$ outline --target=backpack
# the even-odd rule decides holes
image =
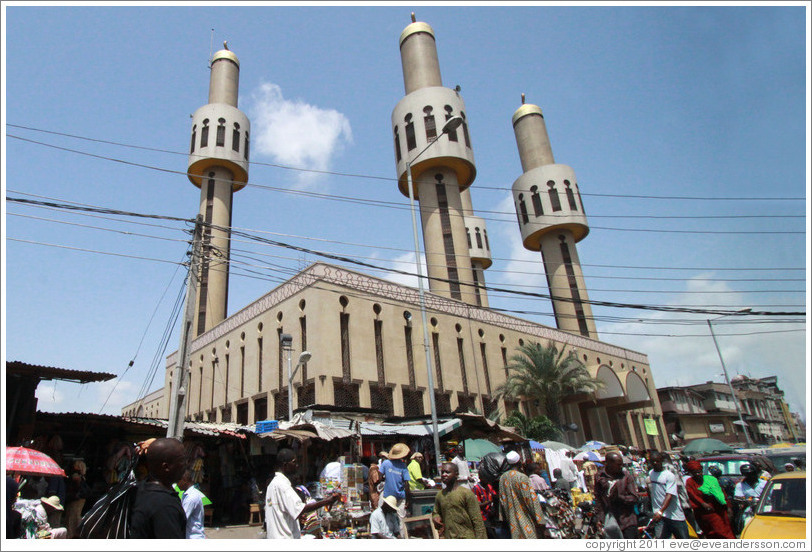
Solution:
[[[137,455],[130,463],[129,468],[124,476],[103,495],[81,519],[78,526],[78,537],[91,539],[129,538],[130,529],[129,516],[134,502],[137,489],[134,468],[138,460]]]

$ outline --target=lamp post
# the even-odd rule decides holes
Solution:
[[[303,351],[300,355],[297,363],[292,372],[290,367],[291,363],[290,352],[288,354],[288,409],[289,421],[291,421],[293,416],[292,397],[292,388],[293,390],[292,380],[298,371],[299,367],[308,362],[313,354],[307,351]]]
[[[440,448],[432,367],[431,363],[424,288],[417,226],[414,199],[414,192],[412,174],[412,164],[428,149],[444,135],[460,126],[463,122],[461,117],[455,116],[446,121],[440,134],[431,141],[406,164],[407,184],[409,195],[415,253],[415,259],[418,278],[418,287],[420,307],[423,329],[423,337],[426,360],[427,374],[427,380],[431,412],[433,438],[435,451],[435,458],[438,475],[441,471]]]
[[[741,425],[744,432],[746,441],[749,447],[752,444],[747,427],[744,421],[738,401],[736,397],[735,391],[730,381],[726,367],[712,326],[712,319],[707,319],[707,323],[717,351],[723,370],[725,380],[730,390],[736,411]],[[741,315],[749,313],[752,309],[750,308],[746,308],[736,312],[723,315],[714,319],[713,320],[718,320],[726,316],[735,315]]]

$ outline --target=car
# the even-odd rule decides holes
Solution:
[[[774,474],[778,472],[773,464],[766,456],[758,454],[726,454],[722,455],[715,455],[696,458],[702,464],[703,470],[703,474],[708,474],[711,467],[719,467],[721,474],[718,479],[721,486],[729,496],[733,496],[733,490],[737,482],[743,479],[739,468],[748,463],[752,463],[756,465],[760,471]]]
[[[741,539],[806,539],[806,475],[804,471],[794,471],[779,474],[770,479],[757,504],[754,517],[748,522],[741,534]]]
[[[800,461],[805,465],[806,459],[806,446],[795,446],[793,447],[771,449],[767,449],[764,454],[775,466],[779,473],[785,472],[785,464]]]

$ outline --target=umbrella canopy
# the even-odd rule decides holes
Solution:
[[[201,493],[202,497],[201,499],[203,506],[211,505],[212,501],[205,495]],[[177,493],[181,499],[184,491],[180,489],[176,483],[173,484],[173,488]]]
[[[585,444],[580,447],[581,450],[598,450],[608,445],[600,441],[592,440],[585,443]]]
[[[683,454],[688,455],[719,453],[730,453],[735,452],[733,448],[726,444],[716,439],[708,438],[702,438],[693,440],[686,445],[682,452]]]
[[[545,441],[541,443],[544,448],[549,448],[553,450],[565,450],[576,451],[577,449],[567,444],[556,441]]]
[[[23,447],[6,447],[6,471],[23,474],[34,475],[51,476],[56,475],[66,477],[64,470],[51,457],[37,450]]]
[[[597,462],[603,462],[604,458],[595,451],[590,450],[588,451],[583,451],[577,454],[572,460],[579,460]]]
[[[785,442],[780,442],[782,443],[777,443],[770,446],[769,448],[773,449],[778,448],[789,448],[794,446],[793,444]]]
[[[493,452],[502,452],[501,447],[485,439],[468,439],[464,441],[465,460],[478,462],[486,454]]]
[[[530,440],[529,443],[531,449],[536,450],[543,450],[544,446],[539,442],[534,440]]]

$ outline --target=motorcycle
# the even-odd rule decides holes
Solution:
[[[750,497],[734,497],[730,499],[731,507],[731,524],[734,534],[738,539],[747,524],[755,515],[755,509],[758,502],[758,498]]]

